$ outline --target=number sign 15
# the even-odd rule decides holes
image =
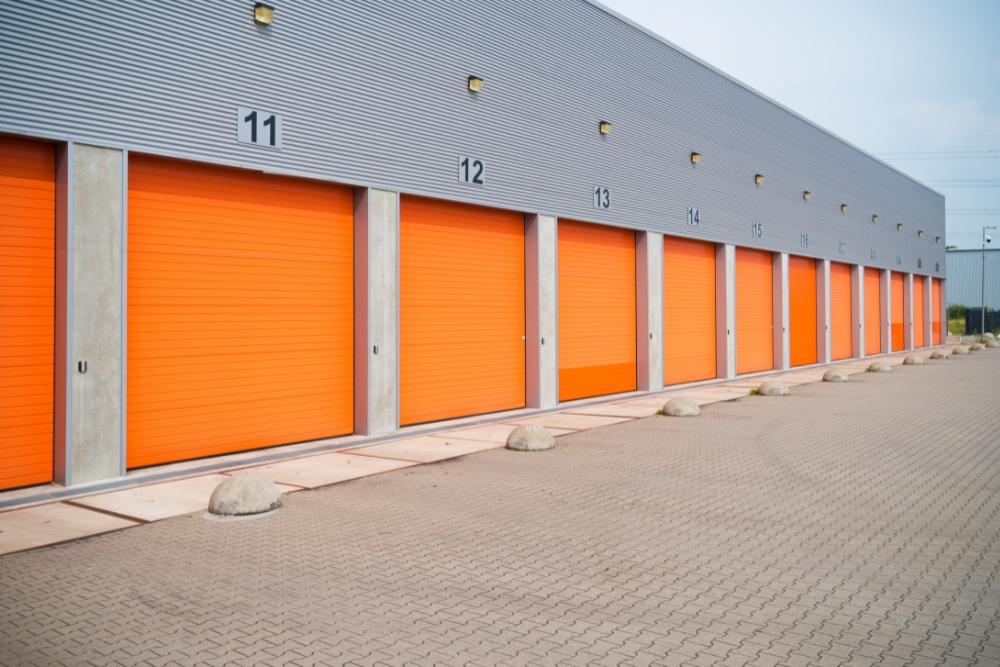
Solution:
[[[245,107],[237,107],[238,114],[237,118],[238,128],[237,138],[239,142],[280,149],[282,148],[282,133],[283,125],[281,115]]]
[[[593,190],[593,202],[594,208],[606,209],[610,209],[611,200],[610,199],[610,189],[603,187],[595,186]]]
[[[463,183],[477,185],[484,185],[485,181],[485,166],[482,160],[465,156],[459,156],[458,169],[458,182]]]
[[[757,221],[753,221],[752,226],[752,236],[755,238],[762,238],[762,223]]]

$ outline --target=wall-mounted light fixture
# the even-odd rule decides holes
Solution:
[[[476,76],[470,75],[468,78],[468,89],[472,92],[479,92],[482,90],[484,82],[482,78]]]
[[[924,236],[924,232],[925,231],[921,230],[917,232],[919,237],[923,237]]]
[[[692,152],[690,158],[692,163],[696,164],[700,162],[702,158],[701,154],[696,152]]]
[[[898,231],[903,229],[903,225],[902,223],[898,223],[896,227]]]
[[[846,212],[848,209],[848,205],[846,204],[842,204],[841,206],[841,210],[842,212]]]
[[[808,200],[812,195],[813,194],[809,191],[804,191],[803,194],[803,198],[804,200]]]
[[[275,10],[273,6],[258,1],[254,6],[254,21],[259,25],[265,26],[269,25],[273,22]]]
[[[764,180],[764,176],[760,174],[756,174],[754,179],[756,184],[762,184]]]
[[[942,239],[939,235],[935,240],[936,243],[940,243]]]
[[[599,130],[602,135],[606,135],[610,133],[612,129],[612,123],[605,121],[599,121]]]
[[[872,215],[872,221],[873,223],[877,223],[879,219],[879,216],[877,215]]]

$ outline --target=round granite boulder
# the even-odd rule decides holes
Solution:
[[[825,372],[823,378],[823,382],[849,382],[849,377],[844,371],[837,369],[832,369]]]
[[[959,346],[954,348],[952,352],[953,355],[968,355],[970,352],[970,348],[967,346]]]
[[[790,390],[786,384],[778,380],[767,380],[758,387],[758,395],[765,396],[785,396],[790,395]]]
[[[989,332],[988,332],[984,334],[983,339],[986,340],[994,340],[995,338],[994,334]]]
[[[903,365],[925,365],[925,360],[922,356],[916,355],[909,355],[903,360]]]
[[[987,348],[1000,348],[1000,341],[994,339],[990,339],[983,345]]]
[[[671,398],[663,407],[662,411],[664,415],[682,417],[695,416],[699,416],[701,413],[700,407],[696,401],[687,397],[681,396]]]
[[[930,358],[935,360],[940,359],[950,359],[950,354],[941,350],[937,350],[931,354]]]
[[[535,424],[525,424],[517,427],[508,437],[505,448],[516,451],[542,451],[554,448],[555,444],[553,436],[543,426]]]
[[[218,485],[212,494],[209,503],[209,512],[216,515],[229,516],[243,516],[264,513],[281,507],[280,492],[273,481],[257,473],[241,473],[232,476]]]
[[[973,343],[973,344],[968,347],[968,348],[970,352],[979,351],[985,349],[984,345],[980,343]]]
[[[868,372],[892,372],[892,365],[888,361],[882,360],[876,360],[870,364],[868,368]]]

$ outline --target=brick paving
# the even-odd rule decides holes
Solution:
[[[563,436],[556,451],[530,454],[494,450],[435,465],[410,468],[289,496],[282,511],[258,520],[220,523],[185,516],[71,543],[0,557],[0,665],[294,665],[298,666],[577,665],[1000,665],[1000,416],[997,405],[1000,353],[990,350],[920,367],[898,367],[890,374],[856,374],[848,384],[798,385],[787,398],[752,397],[706,406],[700,419],[649,418]]]

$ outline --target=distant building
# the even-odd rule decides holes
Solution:
[[[971,307],[979,307],[983,302],[983,254],[981,249],[967,250],[947,250],[946,272],[948,283],[947,304],[959,304]],[[1000,308],[1000,248],[986,251],[986,305],[991,308]]]

